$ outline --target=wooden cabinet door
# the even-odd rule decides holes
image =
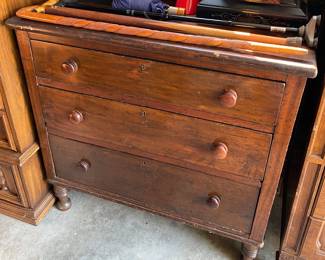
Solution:
[[[311,218],[309,222],[308,226],[306,230],[306,236],[302,246],[300,256],[302,259],[323,260],[325,256],[325,222],[320,220]]]
[[[323,179],[318,191],[311,216],[309,218],[304,240],[302,244],[301,252],[300,256],[305,259],[314,259],[312,260],[324,259],[325,255],[325,186],[324,179],[325,171],[324,169],[322,175]]]
[[[4,148],[13,150],[17,150],[16,149],[11,131],[9,124],[8,119],[5,112],[1,111],[0,112],[0,148]]]
[[[23,185],[20,176],[19,172],[19,168],[16,166],[12,166],[1,164],[0,165],[0,200],[8,201],[9,202],[20,205],[25,206],[27,206],[27,202],[25,196],[24,197]]]

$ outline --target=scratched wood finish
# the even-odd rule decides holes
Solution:
[[[210,177],[204,174],[168,165],[147,159],[109,150],[51,135],[50,139],[57,176],[70,181],[94,187],[107,192],[112,193],[135,202],[148,209],[174,214],[184,219],[196,219],[197,221],[213,228],[234,229],[238,234],[247,235],[250,231],[255,211],[259,191],[257,187],[234,183],[220,178]],[[221,198],[220,207],[209,206],[207,200],[213,193]],[[89,162],[89,169],[85,169],[79,164],[83,161]],[[245,203],[245,207],[240,206]]]
[[[284,84],[271,81],[257,79],[187,67],[116,55],[37,41],[31,41],[35,60],[35,68],[39,83],[76,92],[83,93],[130,103],[162,109],[216,121],[221,121],[232,124],[239,121],[241,126],[272,132],[275,125],[283,92]],[[236,91],[236,98],[234,105],[230,107],[223,103],[228,91]],[[62,65],[69,65],[69,63],[76,62],[76,71],[65,73],[62,69]],[[99,71],[97,63],[105,69]]]
[[[147,209],[135,200],[123,198],[106,191],[99,181],[92,179],[95,185],[90,185],[86,182],[78,184],[77,179],[89,178],[76,175],[70,171],[65,173],[65,177],[58,177],[52,151],[52,146],[48,139],[49,135],[55,135],[67,142],[71,139],[83,143],[88,147],[102,146],[94,149],[99,152],[108,148],[114,153],[125,153],[130,157],[136,156],[175,169],[181,166],[185,176],[189,172],[195,172],[199,179],[209,178],[212,182],[217,178],[222,183],[230,182],[230,185],[242,185],[260,190],[251,228],[246,235],[242,235],[230,229],[208,227],[212,220],[203,222],[189,216],[185,218],[173,213],[159,211],[159,205],[166,205],[167,201],[161,197],[156,209],[149,209],[154,213],[163,215],[224,236],[243,242],[243,258],[252,260],[257,254],[258,248],[262,245],[269,216],[277,188],[285,156],[307,77],[314,77],[317,73],[313,51],[306,56],[289,56],[278,53],[263,55],[255,52],[243,53],[236,51],[209,48],[202,46],[194,46],[145,38],[131,37],[110,33],[72,28],[68,26],[52,25],[14,18],[7,22],[16,29],[22,56],[34,113],[36,121],[49,182],[55,185],[56,194],[59,199],[58,207],[65,211],[72,206],[68,197],[67,188],[71,187],[135,207]],[[93,94],[99,86],[89,84],[89,90],[78,88],[72,89],[64,78],[54,81],[49,77],[47,87],[41,85],[47,80],[36,76],[32,43],[36,41],[40,41],[142,59],[169,64],[194,67],[200,69],[235,74],[244,78],[248,77],[275,81],[275,85],[284,85],[278,116],[273,130],[267,134],[265,129],[256,132],[256,125],[250,129],[240,127],[242,121],[237,119],[227,124],[206,118],[201,114],[196,116],[175,111],[167,111],[161,107],[137,104],[131,104],[130,100],[115,100],[108,94]],[[235,156],[239,162],[232,159],[228,166],[232,173],[215,168],[212,175],[207,165],[208,148],[214,140],[208,136],[222,134],[229,137],[229,143],[232,147],[235,139],[238,152]],[[262,173],[263,178],[255,178],[234,174],[234,170],[241,168],[245,174],[253,165],[257,166],[256,171]],[[238,203],[245,192],[238,196],[233,196],[232,200],[235,206],[232,210],[245,212],[246,203]],[[216,156],[221,157],[226,154],[225,161],[232,154],[233,148],[220,145]],[[261,148],[267,150],[267,164],[261,164],[257,155]],[[65,72],[76,71],[76,66],[73,62],[64,64],[63,68]],[[248,154],[252,154],[248,164],[238,167],[241,158]],[[222,205],[220,198],[211,196],[208,201],[213,205]],[[91,165],[86,161],[79,161],[80,168],[91,170]],[[71,160],[55,159],[66,165],[76,165]],[[193,151],[199,156],[205,155],[201,163],[195,156],[187,156]],[[102,74],[100,63],[97,71],[93,71],[93,78]],[[63,150],[67,155],[74,147],[70,147]],[[190,159],[197,164],[183,163]],[[261,146],[256,144],[256,137],[261,141]],[[242,144],[254,149],[242,149]],[[159,198],[144,197],[149,201]],[[126,193],[136,195],[135,190]],[[74,176],[72,180],[65,179],[69,176]],[[146,130],[151,125],[152,131]],[[266,149],[265,140],[269,141]],[[102,93],[108,91],[101,88]],[[88,152],[91,148],[83,148]],[[64,93],[58,98],[58,93]],[[130,168],[122,171],[129,172]],[[172,131],[161,130],[166,128]],[[237,221],[242,222],[238,216]],[[52,95],[45,93],[56,93]]]
[[[219,124],[160,111],[121,103],[44,87],[40,87],[40,94],[43,104],[45,122],[50,133],[59,133],[72,138],[103,146],[146,156],[152,158],[171,162],[194,169],[205,169],[213,174],[216,170],[225,172],[225,176],[233,174],[242,175],[248,178],[263,179],[269,149],[271,141],[271,135],[263,134],[240,128]],[[229,150],[226,159],[217,159],[212,145],[216,141],[226,144]],[[71,122],[68,117],[74,110],[82,113],[83,120],[79,123]]]
[[[27,5],[39,3],[39,0],[2,0],[0,3],[0,64],[0,103],[0,213],[8,215],[32,224],[37,224],[45,215],[54,203],[54,197],[49,191],[48,185],[45,179],[43,168],[41,161],[39,147],[36,142],[36,135],[34,129],[34,124],[24,79],[19,53],[13,31],[5,25],[5,20],[12,16],[18,9]]]
[[[236,74],[247,75],[253,77],[285,82],[288,74],[304,77],[315,77],[317,74],[317,66],[315,60],[315,53],[310,50],[308,55],[296,57],[297,56],[269,55],[262,56],[256,54],[252,55],[248,53],[240,52],[233,52],[222,49],[217,49],[200,47],[190,48],[184,48],[184,45],[175,43],[165,44],[165,42],[155,41],[149,39],[132,37],[132,38],[120,35],[101,32],[78,30],[70,27],[56,25],[54,34],[53,28],[47,24],[28,21],[28,26],[34,29],[28,32],[29,39],[55,43],[117,54],[171,63],[208,69]],[[20,26],[23,30],[27,29],[25,20],[14,17],[6,21],[9,26],[16,27]],[[143,52],[144,45],[151,52]],[[128,42],[127,48],[121,42]],[[175,59],[175,53],[177,53],[177,59]],[[66,35],[72,36],[67,39]],[[86,33],[88,37],[83,37]]]

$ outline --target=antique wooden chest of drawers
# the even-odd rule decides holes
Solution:
[[[7,23],[16,29],[43,152],[49,181],[54,187],[60,209],[67,210],[71,207],[66,188],[74,188],[172,218],[243,242],[243,254],[245,259],[255,259],[259,247],[263,245],[264,235],[296,115],[307,77],[315,77],[317,71],[312,50],[305,56],[263,55],[255,53],[247,53],[140,38],[54,25],[13,18]]]

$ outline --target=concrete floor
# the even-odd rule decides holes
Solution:
[[[34,260],[38,259],[45,260],[71,260],[75,259],[94,260],[100,259],[119,260],[208,260],[240,260],[240,243],[204,232],[162,217],[114,203],[82,193],[71,191],[70,195],[73,205],[70,211],[63,213],[53,208],[41,224],[37,227],[29,225],[2,215],[0,215],[0,260]],[[261,250],[257,259],[275,259],[275,254],[279,244],[279,210],[274,210],[273,217],[267,233],[265,247]]]

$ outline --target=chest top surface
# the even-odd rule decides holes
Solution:
[[[312,78],[317,75],[317,68],[314,50],[303,48],[296,48],[298,52],[286,53],[282,51],[262,52],[241,48],[232,48],[214,47],[181,42],[182,41],[152,39],[144,35],[136,36],[80,28],[46,23],[13,17],[7,21],[7,25],[18,30],[23,30],[29,32],[30,40],[41,40],[49,42],[58,42],[62,44],[130,56],[145,58],[177,64],[197,67],[246,75],[263,78],[269,78],[274,80],[285,81],[288,74]],[[230,45],[234,43],[236,47],[236,41],[230,41]],[[248,41],[240,41],[245,43],[252,44]],[[268,43],[264,47],[268,48]]]

